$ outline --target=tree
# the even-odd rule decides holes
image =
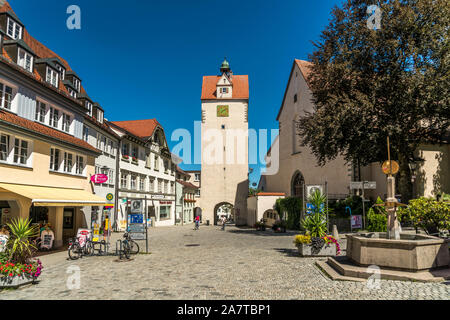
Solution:
[[[411,173],[408,165],[419,145],[423,143],[440,144],[450,125],[449,31],[450,0],[379,0],[378,5],[381,10],[381,29],[368,29],[367,21],[371,15],[366,12],[372,1],[347,0],[341,8],[335,7],[329,24],[322,33],[319,41],[314,43],[315,51],[309,57],[312,63],[311,73],[308,79],[313,95],[315,111],[307,114],[298,121],[298,133],[304,146],[309,146],[321,165],[341,155],[349,162],[365,165],[387,159],[386,137],[390,136],[392,158],[398,159],[400,167],[398,187],[404,203],[411,198]]]

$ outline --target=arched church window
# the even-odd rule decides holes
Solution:
[[[292,191],[292,195],[295,197],[302,197],[303,195],[303,188],[305,181],[303,175],[299,172],[297,172],[294,177],[293,182]]]

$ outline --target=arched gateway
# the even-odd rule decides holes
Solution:
[[[222,216],[226,216],[227,220],[230,221],[234,221],[234,209],[233,205],[227,202],[223,202],[218,204],[217,204],[214,209],[214,225],[217,225]]]

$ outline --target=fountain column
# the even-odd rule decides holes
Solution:
[[[395,179],[391,174],[387,178],[387,197],[385,205],[386,205],[386,210],[388,215],[387,218],[387,238],[390,239],[400,240],[400,230],[396,212],[398,201],[395,197]]]

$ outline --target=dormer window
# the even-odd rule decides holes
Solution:
[[[80,80],[74,77],[73,78],[73,83],[78,92],[80,92],[81,87],[81,83]]]
[[[58,79],[59,73],[55,70],[49,67],[47,67],[46,76],[46,81],[52,85],[52,86],[57,87],[58,87]]]
[[[65,68],[59,65],[56,65],[57,68],[59,72],[60,78],[61,80],[65,80]]]
[[[75,98],[77,97],[77,93],[73,90],[71,88],[67,88],[68,91],[71,97]]]
[[[30,72],[33,72],[33,56],[22,48],[19,48],[18,51],[18,65]]]
[[[97,118],[98,122],[103,123],[103,111],[99,110],[97,110]]]
[[[23,29],[22,26],[12,19],[8,17],[7,29],[7,33],[12,39],[17,40],[22,38],[22,33]]]
[[[91,103],[88,101],[86,101],[85,104],[87,110],[87,114],[91,117],[92,117],[92,113],[93,107],[92,103]]]

